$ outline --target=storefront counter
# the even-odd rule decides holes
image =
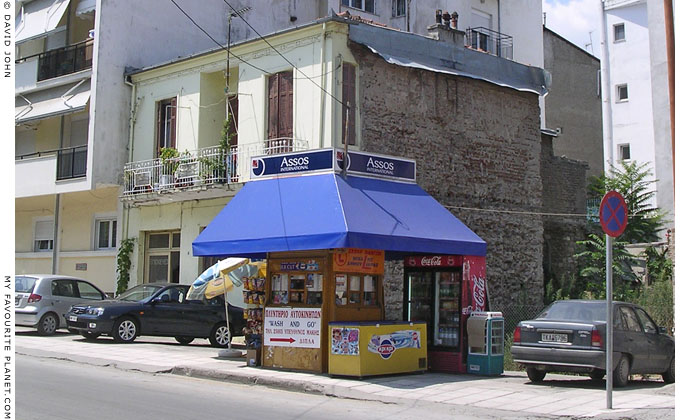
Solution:
[[[330,322],[328,334],[330,341],[328,371],[329,375],[338,375],[362,377],[366,376],[426,371],[427,367],[427,340],[426,322],[401,322],[381,321],[379,322]]]

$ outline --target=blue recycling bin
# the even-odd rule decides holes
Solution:
[[[501,312],[473,312],[467,320],[468,343],[467,372],[469,373],[483,375],[499,375],[503,373],[504,357],[504,319]]]

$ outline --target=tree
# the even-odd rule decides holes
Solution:
[[[628,224],[626,230],[616,241],[632,243],[641,243],[654,242],[659,240],[658,232],[662,229],[664,221],[664,213],[650,203],[656,192],[652,188],[657,181],[651,179],[651,171],[648,167],[649,163],[639,164],[635,161],[627,162],[621,162],[622,168],[612,168],[608,174],[590,179],[589,194],[596,198],[602,198],[606,192],[613,190],[619,192],[625,199],[628,209]]]
[[[581,262],[581,267],[576,285],[570,291],[570,297],[577,298],[586,297],[602,299],[606,297],[606,242],[605,235],[590,234],[586,240],[576,242],[581,251],[573,256]],[[631,292],[639,286],[639,280],[632,270],[633,255],[629,253],[625,247],[626,242],[615,241],[613,246],[612,270],[614,295],[616,299],[627,300]]]

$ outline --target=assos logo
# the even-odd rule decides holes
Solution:
[[[367,162],[367,170],[372,170],[376,172],[387,172],[392,173],[395,169],[394,162],[387,161],[381,160],[375,160],[374,158],[370,157]]]
[[[252,171],[255,176],[261,176],[264,174],[265,168],[265,164],[263,160],[264,159],[257,158],[253,158],[252,161]]]
[[[381,342],[381,343],[377,348],[377,352],[380,354],[383,359],[387,359],[391,357],[391,356],[395,350],[395,346],[392,344],[390,340],[386,339]]]
[[[304,156],[302,157],[288,158],[286,157],[282,159],[281,164],[281,169],[286,168],[288,168],[298,166],[308,166],[309,164],[309,158],[308,156]]]
[[[336,153],[336,160],[337,164],[340,169],[343,169],[344,164],[343,166],[344,155],[345,157],[344,151],[338,150]],[[350,170],[351,163],[351,159],[348,153],[347,160],[347,169]]]

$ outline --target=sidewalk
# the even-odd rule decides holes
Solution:
[[[204,378],[270,386],[289,390],[315,393],[343,398],[388,402],[392,403],[415,400],[507,410],[518,416],[551,416],[620,417],[631,418],[637,410],[664,409],[644,418],[659,418],[659,414],[673,418],[675,410],[675,386],[653,381],[631,381],[630,386],[613,392],[613,411],[606,410],[605,382],[596,382],[584,377],[548,374],[543,384],[530,384],[524,372],[507,372],[499,377],[429,373],[353,379],[323,375],[247,367],[244,358],[222,359],[218,357],[218,350],[209,346],[207,340],[197,339],[188,346],[179,345],[171,338],[140,337],[132,344],[116,344],[106,336],[94,342],[88,342],[78,335],[59,333],[51,337],[42,337],[19,326],[16,336],[16,354],[68,360],[80,363],[153,373],[169,373]]]

